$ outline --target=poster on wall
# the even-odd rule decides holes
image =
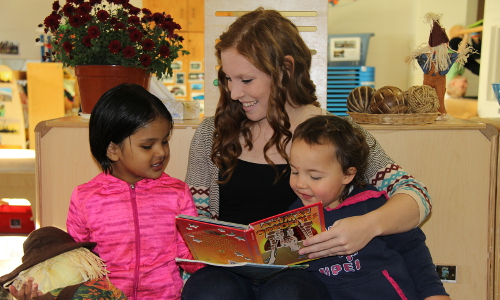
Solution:
[[[13,41],[0,41],[0,54],[15,54],[15,55],[19,54],[19,42]]]
[[[189,81],[192,82],[197,82],[204,81],[204,73],[189,73],[188,78]]]
[[[202,69],[202,64],[201,62],[197,62],[193,61],[194,62],[190,62],[190,71],[201,71]]]
[[[20,134],[20,123],[21,121],[17,119],[10,119],[2,117],[0,117],[0,133],[3,134]]]
[[[181,72],[177,73],[176,74],[176,82],[174,83],[179,84],[184,84],[185,82],[185,73]]]
[[[184,85],[168,85],[167,87],[169,90],[176,98],[181,97],[186,97],[186,86]]]
[[[329,61],[359,61],[361,58],[361,37],[341,37],[337,38],[329,38]]]
[[[0,90],[0,102],[12,102],[12,88],[8,87],[1,87]]]
[[[182,70],[182,61],[173,61],[171,64],[172,71],[173,70],[175,71]]]

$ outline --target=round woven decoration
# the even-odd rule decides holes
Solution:
[[[372,97],[376,90],[370,86],[360,86],[353,89],[349,94],[347,100],[347,106],[349,111],[357,112],[362,113],[371,113],[370,102]]]
[[[409,88],[404,94],[408,106],[411,113],[433,113],[438,111],[440,106],[438,97],[435,89],[427,85],[417,85]]]

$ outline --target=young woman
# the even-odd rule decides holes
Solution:
[[[216,53],[220,61],[219,78],[220,97],[215,116],[204,120],[193,137],[186,181],[190,187],[199,213],[213,218],[246,224],[287,210],[296,197],[288,183],[289,175],[288,169],[290,141],[296,127],[312,116],[329,114],[319,107],[309,72],[311,65],[311,52],[302,39],[295,25],[276,11],[259,8],[238,18],[221,37],[216,46]],[[365,246],[373,237],[411,230],[430,213],[430,199],[425,187],[406,172],[384,153],[383,149],[369,133],[362,129],[370,148],[369,164],[366,174],[366,180],[380,189],[388,192],[390,199],[386,205],[365,215],[348,218],[336,222],[330,230],[307,240],[300,254],[309,254],[310,258],[354,253]],[[210,289],[214,299],[232,299],[230,290],[238,291],[237,286],[224,285],[223,279],[209,274],[215,268],[204,268],[190,277],[184,288],[185,299],[209,299],[203,289]],[[260,283],[266,287],[266,293],[251,294],[248,299],[264,299],[270,290],[300,294],[297,290],[306,290],[311,293],[305,298],[299,296],[288,299],[314,299],[313,292],[321,290],[310,283],[300,284],[287,280],[285,271],[283,281],[271,288],[271,282]],[[237,282],[253,288],[251,283]]]

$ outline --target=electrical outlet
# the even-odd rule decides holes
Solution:
[[[457,268],[456,266],[444,265],[437,265],[436,268],[437,274],[438,272],[438,277],[444,282],[456,282],[457,274]]]

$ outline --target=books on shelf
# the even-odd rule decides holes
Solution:
[[[176,221],[180,232],[195,259],[207,263],[223,264],[246,263],[281,265],[298,264],[309,260],[306,255],[301,255],[297,252],[302,246],[302,241],[316,234],[325,230],[322,204],[319,202],[314,204],[289,211],[246,225],[216,220],[204,217],[197,217],[182,215],[177,216]]]

